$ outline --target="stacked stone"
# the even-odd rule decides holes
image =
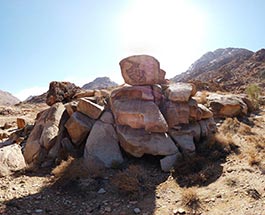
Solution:
[[[212,112],[202,105],[198,105],[196,100],[192,99],[196,92],[194,85],[182,83],[170,85],[165,78],[165,72],[160,69],[160,64],[155,58],[145,55],[127,57],[120,62],[121,70],[126,85],[112,91],[110,95],[104,91],[82,91],[69,82],[51,82],[47,102],[51,107],[38,115],[35,125],[27,141],[24,152],[25,161],[29,164],[40,164],[44,166],[55,160],[65,152],[79,156],[83,156],[86,166],[92,169],[109,168],[123,163],[123,156],[121,152],[121,148],[128,153],[136,157],[141,157],[145,154],[164,156],[161,160],[161,166],[164,171],[169,171],[172,166],[183,153],[194,154],[196,144],[216,130],[215,124],[212,117]],[[101,98],[110,97],[108,102]]]
[[[130,154],[136,157],[140,157],[146,154],[166,156],[161,161],[161,166],[164,171],[168,171],[182,153],[194,154],[195,150],[195,142],[197,143],[204,137],[208,136],[210,132],[215,132],[215,123],[213,119],[213,114],[206,107],[197,104],[196,100],[190,98],[196,94],[196,90],[194,85],[186,83],[168,84],[165,78],[165,72],[160,69],[160,64],[155,58],[145,55],[133,56],[123,59],[120,63],[121,70],[125,83],[129,85],[113,91],[111,95],[111,107],[117,128],[117,132],[121,147]]]

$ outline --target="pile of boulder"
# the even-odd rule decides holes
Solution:
[[[105,90],[83,90],[68,82],[51,82],[47,98],[47,103],[51,107],[39,113],[36,120],[34,127],[27,140],[23,153],[26,163],[30,165],[47,166],[70,155],[84,158],[85,165],[89,168],[110,168],[122,164],[128,154],[135,157],[141,157],[146,154],[157,156],[160,161],[162,170],[168,171],[183,154],[193,155],[202,139],[217,131],[212,112],[192,98],[196,93],[195,85],[188,83],[179,83],[171,84],[165,78],[165,72],[161,69],[158,61],[153,57],[146,55],[137,55],[123,59],[120,63],[122,75],[126,84],[111,91]]]

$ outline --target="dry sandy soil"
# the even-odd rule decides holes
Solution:
[[[124,166],[102,172],[87,173],[83,168],[80,160],[69,159],[54,170],[50,169],[28,170],[17,172],[10,176],[0,178],[0,214],[50,214],[54,215],[65,214],[78,214],[82,215],[95,214],[111,214],[115,215],[140,214],[148,215],[183,214],[204,214],[217,215],[224,214],[261,215],[265,214],[265,107],[261,111],[239,119],[218,120],[218,134],[214,142],[212,138],[201,145],[198,155],[192,158],[188,156],[182,161],[169,173],[164,173],[160,170],[159,161],[156,157],[145,157],[141,159],[128,158]],[[13,113],[0,117],[0,127],[7,121],[15,126],[16,116],[25,116],[33,120],[38,112],[47,107],[43,105],[34,106],[29,105],[15,107]]]

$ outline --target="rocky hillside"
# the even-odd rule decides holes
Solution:
[[[0,90],[0,105],[12,105],[16,104],[20,102],[21,101],[10,93],[5,91]]]
[[[106,77],[99,77],[97,78],[91,82],[88,83],[83,86],[82,88],[85,89],[93,90],[98,89],[102,89],[114,87],[118,86],[118,84],[112,81],[111,80],[110,78]]]
[[[172,78],[172,82],[177,82],[181,81],[185,82],[187,81],[195,83],[199,89],[205,89],[214,91],[218,90],[239,92],[243,92],[245,90],[246,86],[252,83],[256,83],[263,87],[265,86],[265,49],[262,49],[256,52],[253,52],[246,49],[236,48],[228,48],[224,49],[218,49],[212,52],[209,52],[204,55],[194,63],[190,67],[187,71],[183,73]]]

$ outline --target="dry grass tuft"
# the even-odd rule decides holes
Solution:
[[[83,159],[79,158],[79,159],[69,156],[67,160],[66,161],[62,161],[61,164],[54,168],[51,173],[55,176],[55,178],[57,185],[65,185],[70,182],[81,178],[85,178],[89,176],[89,172],[87,168],[85,166],[83,162]]]
[[[258,153],[254,150],[252,149],[253,150],[249,150],[248,155],[248,162],[250,166],[254,166],[255,165],[259,166],[259,165],[261,161],[261,160]]]
[[[122,171],[120,171],[113,176],[111,180],[111,183],[116,187],[123,193],[132,195],[139,194],[141,190],[141,188],[144,186],[143,181],[143,177],[142,179],[143,172],[140,166],[134,165],[130,165],[128,168]]]
[[[196,210],[200,208],[201,206],[200,200],[197,194],[196,188],[195,187],[191,187],[189,188],[185,188],[183,192],[182,191],[182,196],[181,201],[183,205],[188,207],[194,210]]]

